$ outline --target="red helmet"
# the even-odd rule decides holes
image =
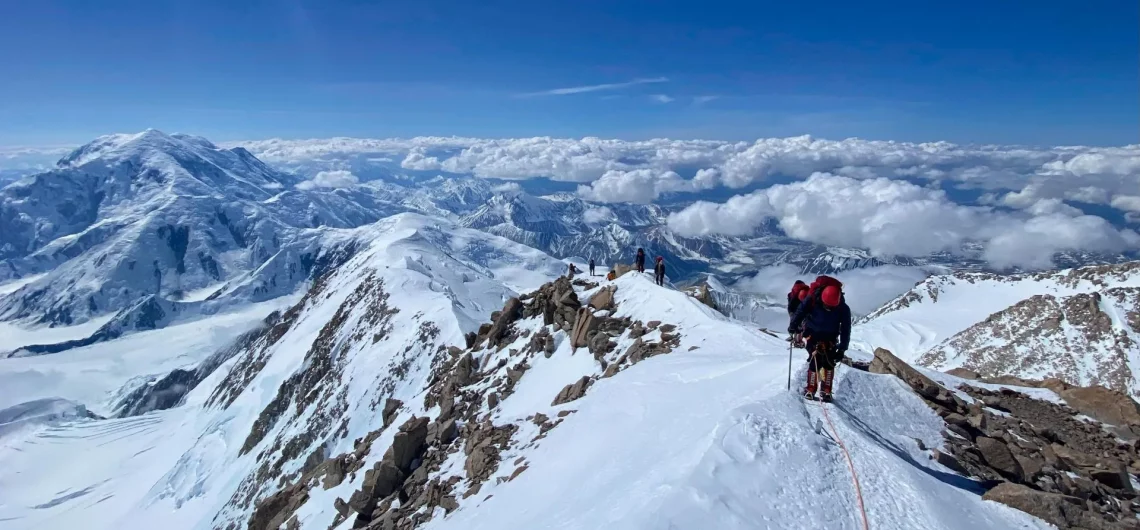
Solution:
[[[825,306],[831,307],[833,308],[839,305],[841,300],[841,292],[839,288],[834,286],[826,286],[821,293],[821,300]]]
[[[809,292],[809,290],[805,288],[800,290],[798,296],[799,300],[802,302],[806,300]]]
[[[657,256],[656,259],[658,261],[663,261],[663,257],[661,256]]]

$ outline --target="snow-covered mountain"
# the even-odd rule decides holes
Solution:
[[[984,500],[927,453],[943,443],[941,419],[895,377],[844,370],[837,384],[839,401],[824,433],[820,410],[785,391],[787,342],[724,317],[684,293],[653,285],[645,275],[628,274],[603,286],[558,280],[517,299],[500,278],[540,277],[558,263],[535,253],[532,261],[518,259],[521,248],[463,228],[425,234],[425,218],[405,215],[379,224],[371,244],[317,283],[292,307],[239,338],[213,372],[186,382],[182,398],[148,401],[175,406],[117,419],[62,419],[8,436],[0,447],[1,518],[10,529],[81,526],[88,529],[327,528],[541,528],[553,521],[566,528],[858,528],[862,504],[875,528],[1048,528],[1031,516]],[[501,249],[491,266],[476,266],[478,251],[488,245]],[[842,452],[849,451],[863,486],[858,497]],[[76,402],[92,390],[61,385],[62,398]],[[173,339],[170,329],[140,333],[123,340],[142,348],[148,332]],[[0,371],[18,370],[8,363],[33,363],[38,357],[3,361]],[[130,352],[92,346],[104,356]],[[61,357],[55,373],[71,370]],[[126,399],[143,396],[135,384]]]
[[[1008,375],[1031,379],[1055,377],[1077,385],[1101,384],[1134,395],[1140,395],[1140,345],[1136,341],[1138,326],[1135,290],[1140,287],[1140,261],[1120,264],[1092,266],[1049,272],[1005,276],[986,273],[957,273],[931,277],[863,319],[854,336],[865,344],[885,347],[899,353],[901,357],[938,369],[967,368],[989,376]]]
[[[171,301],[203,299],[233,280],[258,284],[242,302],[280,296],[311,275],[325,248],[313,227],[354,227],[403,210],[367,200],[346,190],[297,190],[297,179],[268,167],[241,148],[220,149],[201,138],[148,131],[139,134],[104,136],[61,159],[57,169],[20,180],[0,191],[0,277],[8,279],[44,274],[0,299],[0,318],[26,320],[63,325],[82,322],[96,315],[132,307],[150,295]]]

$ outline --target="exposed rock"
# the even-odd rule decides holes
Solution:
[[[650,330],[654,330],[658,328],[657,327],[661,325],[661,321],[655,320],[646,323],[646,327]]]
[[[563,388],[558,394],[552,402],[552,406],[556,406],[562,404],[579,399],[583,396],[588,388],[592,384],[592,380],[586,376],[582,376],[578,381]]]
[[[420,455],[425,447],[428,433],[428,417],[418,418],[413,417],[400,427],[400,431],[395,435],[392,445],[384,455],[384,459],[393,463],[404,473],[410,472],[411,462]]]
[[[388,427],[394,419],[399,408],[403,405],[402,401],[396,399],[388,398],[385,403],[382,415],[384,427]]]
[[[604,333],[597,333],[589,342],[589,349],[596,359],[600,360],[607,353],[613,350],[616,345],[616,343],[610,340],[608,335]]]
[[[935,460],[944,466],[958,473],[966,474],[967,471],[956,458],[949,454],[937,450],[933,450],[933,455]]]
[[[618,263],[613,266],[613,268],[616,277],[619,278],[632,270],[632,268],[630,265],[622,263]]]
[[[588,335],[597,328],[597,321],[592,312],[588,307],[581,307],[577,312],[575,319],[575,324],[571,333],[571,347],[574,349],[588,345]]]
[[[1005,443],[996,439],[985,437],[977,437],[975,441],[986,463],[1012,480],[1018,482],[1022,481],[1024,477],[1024,472],[1019,463],[1014,457]]]
[[[291,487],[282,490],[258,502],[250,519],[247,528],[251,530],[278,530],[294,512],[308,500],[307,488],[299,483]]]
[[[487,398],[488,408],[493,409],[497,407],[499,403],[499,397],[497,393],[490,393]]]
[[[349,506],[359,514],[370,514],[375,506],[377,500],[392,494],[404,482],[405,474],[394,464],[386,459],[376,463],[374,467],[366,472],[361,488],[354,492],[348,502]]]
[[[1130,429],[1133,434],[1140,434],[1140,404],[1127,395],[1101,386],[1081,387],[1071,386],[1057,380],[1047,380],[1042,386],[1052,389],[1062,397],[1067,404],[1082,413],[1103,422]]]
[[[494,323],[487,329],[485,333],[481,330],[479,335],[486,338],[488,347],[498,347],[500,348],[510,341],[503,340],[507,337],[507,331],[510,326],[522,316],[523,303],[518,298],[512,297],[505,304],[503,308],[498,314],[493,316]]]
[[[615,309],[614,298],[614,294],[616,290],[616,286],[610,286],[602,289],[592,296],[588,303],[589,307],[597,311],[606,310],[611,310]]]
[[[1119,530],[1140,528],[1134,516],[1126,521],[1117,522],[1105,520],[1101,515],[1089,510],[1085,502],[1076,497],[1034,490],[1024,485],[1011,483],[1002,483],[988,491],[982,498],[1007,505],[1035,516],[1060,528],[1073,528],[1093,530]]]
[[[981,376],[977,373],[973,371],[963,368],[958,367],[947,371],[946,373],[953,376],[965,379],[976,380],[980,379]]]
[[[953,411],[960,412],[966,410],[965,403],[951,392],[908,365],[896,357],[888,350],[881,348],[876,348],[869,370],[871,373],[892,374],[904,381],[923,397],[941,404],[950,406]]]
[[[660,329],[661,333],[669,333],[673,332],[676,328],[676,326],[672,324],[662,324],[664,325],[660,325]]]

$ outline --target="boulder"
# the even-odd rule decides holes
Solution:
[[[619,278],[632,270],[632,267],[628,264],[618,263],[613,266],[613,270],[615,273],[615,277]]]
[[[1082,500],[1074,497],[1034,490],[1024,485],[1006,482],[998,485],[990,490],[984,495],[983,499],[998,502],[1022,511],[1046,521],[1060,528],[1071,528],[1084,518],[1085,504]]]
[[[417,418],[413,417],[400,427],[400,431],[395,435],[392,445],[384,456],[384,460],[392,462],[398,469],[405,473],[410,471],[412,461],[420,455],[425,447],[428,433],[428,425],[429,421],[427,417]]]
[[[589,342],[589,349],[596,359],[600,359],[607,353],[613,349],[617,344],[610,340],[608,335],[604,333],[597,333]]]
[[[405,475],[391,461],[383,460],[376,464],[373,468],[366,471],[364,480],[360,489],[353,493],[348,503],[352,509],[361,514],[371,513],[377,501],[395,492],[403,482]]]
[[[590,332],[597,328],[597,321],[592,312],[588,307],[583,307],[579,309],[575,318],[575,324],[571,332],[571,347],[574,349],[588,345],[588,339]]]
[[[974,380],[978,380],[981,376],[976,372],[963,368],[958,367],[950,370],[946,372],[947,374],[964,379]]]
[[[615,308],[614,301],[614,294],[617,288],[610,286],[601,290],[592,296],[588,302],[588,306],[597,311],[606,310],[611,310]]]
[[[448,446],[458,435],[458,429],[455,419],[451,418],[441,422],[437,421],[431,423],[428,427],[428,433],[426,441],[427,444],[437,444],[440,446]]]
[[[1058,394],[1065,400],[1067,404],[1081,413],[1108,424],[1123,427],[1135,425],[1140,427],[1140,404],[1125,394],[1100,386],[1074,387],[1063,388]]]
[[[922,397],[928,400],[933,401],[954,411],[964,411],[966,407],[965,402],[943,387],[896,357],[888,350],[881,348],[875,348],[874,357],[868,370],[873,373],[895,375],[905,382]]]
[[[523,303],[517,298],[512,296],[506,303],[495,319],[492,325],[485,334],[487,341],[488,347],[500,347],[504,345],[507,328],[522,316]],[[480,335],[485,335],[481,331]]]
[[[399,408],[403,405],[402,401],[396,399],[388,398],[385,403],[382,415],[383,421],[383,425],[385,428],[389,426],[394,419]]]
[[[458,387],[465,386],[471,382],[471,377],[474,371],[474,362],[471,354],[467,353],[457,361],[451,375],[451,381]]]
[[[975,441],[978,449],[987,464],[1013,481],[1020,482],[1024,479],[1024,471],[1005,443],[993,438],[978,436]]]
[[[587,376],[582,376],[578,381],[563,388],[552,402],[552,406],[556,406],[565,403],[576,400],[582,397],[593,381]]]

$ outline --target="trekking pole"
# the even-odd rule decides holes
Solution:
[[[794,344],[795,343],[791,341],[789,343],[789,359],[788,378],[787,387],[790,392],[791,386],[792,359]],[[794,341],[794,335],[792,340]]]

